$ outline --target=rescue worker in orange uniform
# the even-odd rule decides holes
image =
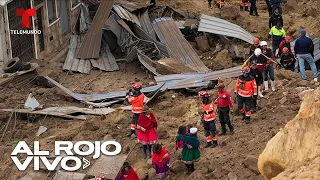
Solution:
[[[206,144],[205,148],[206,148],[210,147],[213,148],[217,146],[218,144],[217,140],[218,138],[216,134],[216,116],[214,106],[214,101],[211,100],[207,91],[200,91],[199,94],[199,96],[202,102],[202,114],[201,116],[204,129],[204,133],[206,137],[207,146]]]
[[[133,116],[130,128],[130,132],[128,136],[129,137],[133,134],[137,135],[136,134],[136,128],[138,119],[140,115],[140,113],[142,113],[144,102],[145,95],[141,92],[142,86],[142,84],[136,82],[136,83],[133,84],[132,89],[130,89],[126,96],[127,99],[130,104],[131,104],[132,108]]]
[[[243,118],[244,119],[246,124],[250,123],[250,119],[252,106],[253,102],[253,96],[257,96],[257,87],[255,79],[251,76],[249,75],[250,71],[250,67],[244,67],[242,71],[244,73],[238,77],[236,84],[235,91],[235,95],[237,96],[238,102],[238,108],[242,114]]]

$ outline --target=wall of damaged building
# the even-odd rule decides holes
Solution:
[[[1,68],[7,59],[7,52],[6,43],[5,28],[4,7],[2,6],[0,6],[0,66]]]
[[[69,39],[72,34],[73,34],[75,26],[76,23],[80,12],[80,7],[79,5],[72,7],[72,0],[66,0],[67,6],[68,19],[69,29],[68,33],[63,34],[62,31],[62,24],[63,22],[61,16],[61,4],[60,0],[55,2],[57,2],[56,7],[57,5],[57,19],[52,22],[49,24],[47,8],[48,8],[47,1],[48,0],[44,0],[42,3],[36,6],[36,9],[41,8],[43,8],[42,14],[43,22],[43,30],[44,46],[44,50],[40,51],[39,40],[40,36],[36,36],[37,48],[36,48],[38,56],[38,58],[42,59],[47,56],[68,46],[69,44]],[[38,29],[38,27],[35,28]]]

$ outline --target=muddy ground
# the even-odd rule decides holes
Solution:
[[[227,179],[228,172],[234,172],[239,179],[247,179],[256,180],[263,179],[257,170],[256,164],[252,163],[262,151],[269,139],[275,135],[285,124],[297,114],[300,104],[300,100],[297,94],[301,89],[294,89],[299,86],[304,87],[308,86],[314,88],[319,85],[309,82],[300,81],[299,74],[278,70],[276,80],[278,87],[277,91],[266,94],[265,98],[260,99],[259,105],[263,108],[252,116],[253,122],[248,125],[244,124],[239,116],[231,116],[235,129],[235,134],[219,137],[219,147],[212,149],[201,149],[201,160],[195,164],[197,170],[191,175],[185,175],[185,166],[179,160],[179,152],[174,153],[174,142],[178,126],[190,124],[199,127],[199,136],[204,146],[205,140],[202,127],[197,125],[199,118],[198,112],[200,103],[196,93],[192,91],[168,91],[152,100],[150,106],[158,119],[159,125],[159,140],[172,154],[172,169],[177,173],[169,176],[173,179]],[[154,179],[154,172],[151,167],[150,160],[143,160],[141,145],[135,146],[136,142],[135,138],[127,138],[131,117],[131,113],[117,111],[104,117],[90,116],[86,121],[68,120],[48,116],[32,117],[25,117],[8,113],[0,113],[0,135],[1,139],[0,152],[0,179],[19,179],[25,172],[19,172],[12,163],[10,156],[12,149],[17,142],[23,140],[29,143],[39,139],[43,148],[50,147],[55,140],[65,140],[69,141],[115,139],[123,145],[123,153],[126,153],[134,147],[128,159],[141,177],[148,171],[150,179]],[[90,75],[84,75],[75,73],[61,72],[62,65],[60,61],[66,57],[62,57],[56,61],[51,61],[47,59],[34,61],[40,65],[40,74],[49,74],[56,77],[62,85],[78,93],[101,93],[128,89],[132,81],[141,81],[145,87],[154,84],[154,78],[138,63],[119,63],[120,68],[119,72],[107,72],[91,71]],[[224,17],[243,26],[252,33],[262,37],[266,35],[267,18],[266,9],[263,5],[263,1],[259,2],[259,17],[249,17],[246,12],[240,12],[235,18],[230,11],[234,8],[238,9],[238,1],[227,1],[226,7],[221,10],[207,8],[206,1],[167,1],[157,1],[162,5],[167,4],[179,9],[195,13],[202,13]],[[46,107],[55,106],[72,105],[80,107],[86,107],[85,105],[75,100],[57,88],[44,88],[35,85],[30,89],[7,87],[0,90],[0,108],[22,108],[29,92],[33,92],[37,100]],[[290,2],[285,5],[284,13],[289,13],[284,16],[285,24],[291,24],[289,30],[293,35],[301,26],[305,26],[311,35],[319,35],[319,29],[312,29],[319,26],[319,21],[312,18],[319,9],[314,10],[314,3],[310,1],[302,8],[298,8]],[[34,136],[40,126],[44,126],[49,129],[39,137]],[[229,78],[226,82],[229,91],[233,91],[235,81]],[[279,100],[286,95],[288,100],[283,104],[279,104]],[[211,97],[215,97],[217,90],[210,90]],[[202,56],[213,56],[210,52],[203,54],[197,51]],[[301,20],[303,18],[309,20],[309,24]],[[220,129],[219,122],[216,127]]]

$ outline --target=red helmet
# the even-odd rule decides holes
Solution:
[[[258,38],[254,38],[253,43],[254,45],[258,45],[260,42],[260,40]]]
[[[248,74],[250,72],[250,68],[246,66],[246,67],[243,68],[242,72],[246,74]]]
[[[204,91],[201,91],[198,93],[199,97],[203,98],[204,97],[209,97],[209,93],[208,92],[203,90]]]
[[[285,40],[290,42],[291,41],[291,37],[289,36],[285,36]]]
[[[135,83],[134,83],[132,87],[135,89],[141,89],[142,88],[142,84],[137,82]]]
[[[222,83],[219,83],[217,84],[218,88],[224,88],[226,86]]]

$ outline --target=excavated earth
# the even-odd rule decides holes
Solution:
[[[203,128],[197,124],[199,117],[200,103],[195,90],[187,90],[168,91],[152,100],[149,105],[155,113],[159,123],[159,142],[165,146],[170,152],[172,169],[176,174],[172,173],[169,178],[174,179],[227,179],[230,172],[235,173],[238,179],[255,180],[263,179],[258,170],[257,159],[269,140],[290,120],[295,117],[299,109],[301,101],[298,94],[308,87],[314,89],[320,84],[307,81],[301,81],[298,74],[282,70],[276,70],[276,77],[277,91],[265,94],[265,98],[259,99],[259,105],[263,108],[252,115],[252,123],[248,125],[244,124],[240,117],[231,115],[232,122],[235,128],[235,132],[233,136],[228,135],[219,137],[219,147],[212,149],[205,149],[201,147],[201,160],[195,164],[196,171],[190,175],[185,174],[185,167],[179,159],[180,152],[174,152],[174,141],[177,134],[177,128],[181,125],[189,125],[198,126],[201,143],[205,144],[203,132]],[[35,140],[39,140],[43,148],[50,148],[56,140],[76,141],[83,140],[92,140],[115,139],[122,144],[124,154],[132,150],[127,160],[132,164],[141,178],[148,174],[150,179],[155,179],[155,173],[152,168],[150,159],[144,160],[142,154],[142,149],[141,145],[135,146],[136,139],[126,137],[131,119],[131,112],[116,111],[104,117],[90,116],[85,121],[69,120],[48,116],[31,116],[27,117],[9,113],[0,112],[0,179],[19,179],[25,172],[18,171],[11,161],[10,154],[17,141],[26,141],[29,145]],[[77,93],[101,93],[128,89],[132,81],[141,81],[145,87],[155,84],[153,77],[138,63],[119,63],[120,68],[118,72],[105,72],[93,71],[88,75],[68,73],[62,71],[62,58],[56,61],[51,61],[47,59],[33,61],[40,65],[40,74],[54,76],[61,84]],[[259,1],[258,9],[260,13],[260,17],[249,17],[247,12],[233,13],[238,11],[238,0],[227,1],[227,5],[221,11],[217,9],[208,9],[205,1],[182,1],[157,1],[161,5],[167,4],[179,9],[198,14],[203,13],[228,19],[238,24],[259,37],[266,37],[267,21],[266,7]],[[18,88],[10,86],[0,89],[0,108],[22,108],[28,95],[31,91],[36,99],[46,107],[71,105],[81,107],[87,106],[77,101],[57,88],[46,88],[33,85],[32,89]],[[311,1],[304,1],[290,0],[285,4],[284,13],[284,22],[293,36],[300,27],[305,27],[312,36],[320,36],[319,20],[315,20],[319,13],[319,0]],[[233,92],[236,79],[224,79],[229,91]],[[38,137],[34,137],[40,125],[49,129]],[[209,90],[211,97],[216,97],[216,90]],[[278,103],[283,97],[287,99],[283,104]],[[220,129],[219,122],[216,127]],[[311,77],[310,71],[307,77]]]

